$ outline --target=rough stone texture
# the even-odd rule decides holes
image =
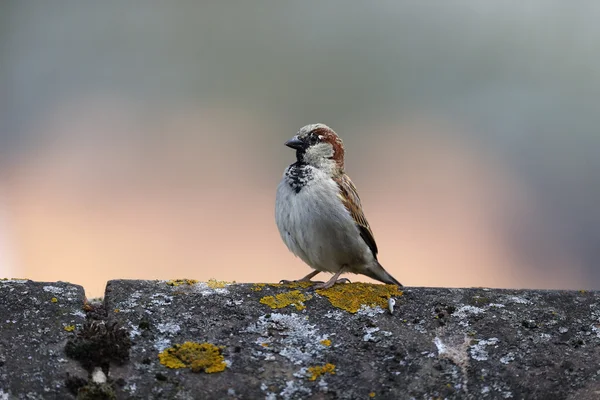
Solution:
[[[212,289],[205,283],[172,287],[160,282],[112,281],[108,286],[105,302],[109,320],[119,321],[130,330],[132,339],[131,362],[110,372],[127,383],[119,389],[123,397],[148,398],[342,398],[352,399],[374,397],[391,399],[468,398],[562,399],[569,398],[598,398],[600,363],[600,295],[596,292],[526,291],[509,290],[409,288],[397,299],[394,314],[379,308],[365,309],[354,314],[332,307],[328,300],[305,288],[299,291],[314,295],[300,312],[293,306],[275,310],[259,302],[262,297],[296,289],[266,286],[255,292],[252,285],[237,285]],[[158,362],[157,353],[172,344],[188,341],[206,342],[225,347],[223,354],[230,367],[221,373],[207,374],[166,368]],[[335,375],[326,374],[311,382],[305,375],[307,367],[322,366],[327,363],[335,364]],[[331,340],[331,346],[322,345],[322,340]]]
[[[264,285],[180,282],[173,286],[164,281],[109,281],[103,307],[97,307],[87,315],[108,327],[121,325],[127,331],[132,344],[129,360],[121,365],[110,363],[107,386],[117,399],[253,399],[257,398],[278,399],[314,398],[375,399],[600,399],[600,292],[414,288],[405,288],[403,296],[397,297],[393,315],[386,309],[364,307],[354,314],[332,306],[328,299],[307,288]],[[68,338],[62,324],[73,323],[81,329],[81,290],[66,284],[51,284],[55,287],[77,289],[78,299],[62,313],[45,306],[52,304],[40,283],[4,283],[0,297],[2,355],[5,364],[0,368],[0,399],[28,392],[37,394],[38,398],[73,398],[62,381],[74,367],[71,361],[58,362],[65,357],[60,348]],[[190,368],[171,369],[160,363],[158,353],[183,342],[208,343],[221,347],[227,369],[216,373],[192,372]],[[303,303],[272,310],[269,305],[285,305],[261,298],[299,290],[287,299],[305,298]],[[89,382],[101,382],[105,375],[88,373],[78,367]],[[47,326],[51,334],[33,337],[29,334]],[[4,324],[16,315],[21,319],[9,325],[12,333],[5,333]],[[16,346],[6,347],[19,334],[25,334]],[[24,350],[26,345],[37,341],[37,350]],[[335,373],[315,374],[316,366]],[[17,381],[23,378],[29,383],[22,385]],[[18,322],[24,329],[14,330]],[[33,360],[25,362],[28,354]]]
[[[65,399],[65,377],[68,373],[74,376],[85,376],[77,362],[68,359],[64,352],[65,344],[74,331],[81,328],[85,320],[86,316],[82,309],[84,301],[84,292],[81,286],[61,282],[53,283],[34,282],[25,280],[0,280],[0,399]]]

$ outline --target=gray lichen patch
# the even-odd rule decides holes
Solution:
[[[253,352],[253,356],[268,360],[274,360],[276,355],[283,357],[296,365],[306,365],[311,362],[316,362],[322,359],[325,351],[329,346],[321,343],[329,339],[329,334],[321,334],[314,324],[310,324],[307,318],[295,313],[288,314],[272,313],[267,315],[260,316],[258,320],[247,328],[245,332],[259,335],[256,341],[257,347]]]

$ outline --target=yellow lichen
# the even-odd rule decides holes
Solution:
[[[209,279],[207,282],[208,287],[213,289],[224,288],[229,284],[231,284],[230,282],[222,281],[218,281],[215,279]]]
[[[326,363],[328,364],[321,366],[308,367],[307,371],[309,374],[309,379],[310,381],[314,381],[320,376],[326,373],[333,374],[331,375],[335,374],[335,365],[330,363]]]
[[[372,398],[376,397],[376,393],[374,392],[370,392],[369,395],[370,398]]]
[[[388,305],[387,300],[391,297],[401,296],[403,294],[396,285],[387,285],[363,283],[359,283],[337,284],[328,289],[320,289],[316,290],[317,293],[327,298],[333,306],[342,309],[351,313],[356,313],[363,306],[367,306],[371,307],[378,306],[385,309]]]
[[[64,327],[64,330],[68,332],[71,332],[75,330],[75,326],[73,325],[69,325]]]
[[[172,286],[188,285],[192,285],[198,282],[197,280],[189,279],[178,279],[174,280],[170,280],[166,282],[167,285]]]
[[[116,308],[114,310],[115,313],[119,313],[120,311],[120,309]]]
[[[314,283],[315,282],[305,281],[290,281],[292,282],[281,283],[277,283],[269,284],[269,286],[277,288],[282,288],[280,287],[294,289],[301,288],[305,289],[311,287]]]
[[[169,368],[190,368],[194,372],[198,372],[203,371],[207,373],[212,373],[224,371],[226,367],[226,364],[220,348],[210,343],[198,343],[189,341],[179,345],[177,344],[170,348],[167,348],[158,355],[160,363]]]
[[[328,347],[331,346],[331,340],[327,339],[325,339],[320,341],[321,344]]]
[[[264,283],[255,283],[251,288],[252,291],[262,291],[264,286],[266,286],[266,284]]]
[[[51,298],[51,300],[52,303],[57,303],[58,301],[59,300],[55,297]]]
[[[310,295],[306,295],[297,290],[287,292],[281,293],[274,296],[266,296],[260,299],[260,303],[267,305],[273,309],[277,309],[286,307],[290,305],[294,305],[297,310],[302,310],[307,307],[303,303],[313,297]]]

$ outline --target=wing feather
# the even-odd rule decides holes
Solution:
[[[376,260],[377,259],[378,249],[373,234],[364,214],[359,196],[356,187],[347,175],[344,174],[336,178],[334,178],[340,190],[340,197],[344,205],[354,220],[359,230],[361,236],[372,252]]]

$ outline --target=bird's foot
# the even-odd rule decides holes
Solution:
[[[298,280],[282,280],[278,283],[283,284],[288,284],[302,282],[315,282],[310,279],[317,275],[320,271],[315,270],[310,273],[302,278]]]
[[[324,283],[320,283],[314,286],[314,289],[328,289],[332,287],[336,284],[351,283],[351,281],[347,278],[343,278],[339,279],[335,279],[337,280],[332,279]]]
[[[306,282],[313,283],[322,283],[322,281],[313,281],[309,279],[299,279],[297,280],[281,280],[280,279],[279,284],[289,284]]]

